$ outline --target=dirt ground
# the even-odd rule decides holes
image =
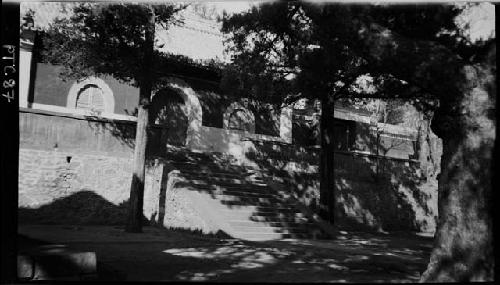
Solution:
[[[100,279],[105,280],[150,281],[204,281],[229,282],[415,282],[426,267],[432,246],[432,238],[409,234],[374,234],[354,232],[344,232],[335,240],[293,240],[253,242],[231,239],[221,239],[183,232],[145,226],[144,233],[139,234],[125,233],[121,227],[100,226],[23,225],[18,227],[18,233],[25,238],[19,244],[20,249],[34,244],[26,241],[32,239],[57,244],[63,244],[73,249],[96,252]]]

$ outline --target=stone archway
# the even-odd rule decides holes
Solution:
[[[152,109],[154,107],[156,100],[160,100],[162,90],[165,92],[175,93],[174,97],[178,99],[162,99],[165,100],[173,100],[178,107],[176,107],[178,112],[182,111],[183,118],[177,121],[179,129],[182,125],[182,129],[178,130],[184,139],[180,140],[180,136],[176,139],[178,144],[185,146],[190,146],[191,141],[196,140],[197,135],[201,129],[202,125],[202,108],[196,93],[186,82],[177,78],[172,77],[164,79],[167,83],[165,87],[154,94],[152,100]],[[161,115],[159,118],[158,115],[160,110],[150,110],[150,123],[153,124],[158,118],[161,122]],[[151,115],[154,111],[156,115]]]
[[[177,146],[184,146],[186,142],[188,123],[187,109],[185,101],[179,93],[179,92],[167,87],[156,92],[152,100],[150,111],[150,125],[153,126],[153,140],[158,140],[160,144],[166,144],[166,143]]]

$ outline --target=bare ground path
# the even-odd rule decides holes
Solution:
[[[336,240],[325,241],[305,240],[293,240],[258,242],[216,238],[152,227],[145,227],[143,234],[125,233],[120,227],[102,226],[20,225],[18,231],[23,236],[52,243],[64,244],[73,249],[96,252],[98,264],[108,272],[102,278],[138,281],[202,281],[235,282],[415,282],[426,268],[432,244],[432,238],[408,234],[375,234],[352,232],[343,234]],[[20,249],[27,244],[19,244]]]

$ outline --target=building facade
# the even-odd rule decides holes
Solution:
[[[80,81],[64,81],[59,76],[62,67],[39,62],[34,58],[35,32],[29,28],[25,28],[21,39],[20,60],[20,154],[19,208],[36,208],[84,189],[91,190],[116,205],[128,199],[136,117],[135,112],[139,96],[139,89],[109,76],[86,78]],[[314,211],[318,208],[319,198],[318,164],[320,155],[318,146],[320,109],[315,102],[300,101],[293,105],[277,107],[245,98],[229,98],[219,91],[217,77],[194,78],[185,75],[168,73],[168,86],[153,93],[150,115],[151,129],[148,150],[151,159],[160,157],[171,148],[180,148],[190,152],[223,154],[231,158],[231,163],[264,171],[296,193],[300,201]],[[432,231],[435,226],[436,211],[434,185],[412,186],[409,179],[427,179],[420,174],[418,130],[410,128],[380,123],[364,111],[346,108],[336,108],[334,114],[337,122],[335,126],[336,152],[336,186],[339,190],[339,216],[348,224],[361,224],[380,229],[405,229]],[[184,41],[196,46],[196,39],[206,43],[214,54],[206,53],[205,58],[212,58],[222,51],[222,35],[218,25],[190,12],[184,25],[159,34],[162,48],[173,47],[174,51],[187,50],[191,55],[197,52],[182,46]],[[157,188],[164,175],[158,172],[158,160],[148,171],[147,187]],[[146,190],[145,215],[148,218],[158,211],[158,197],[149,199]],[[166,226],[181,225],[179,220],[159,221]],[[191,220],[200,220],[201,214]]]

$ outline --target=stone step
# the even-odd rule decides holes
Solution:
[[[255,241],[275,240],[292,238],[301,239],[311,238],[311,234],[299,233],[293,233],[295,234],[287,233],[275,233],[243,232],[235,232],[232,234],[236,237],[248,240]]]
[[[246,205],[248,206],[239,206],[225,207],[217,209],[219,216],[226,221],[231,220],[247,220],[256,222],[267,221],[273,222],[288,221],[294,220],[301,221],[301,219],[306,218],[302,213],[298,212],[277,212],[276,210],[272,211],[262,211],[258,209],[254,206]]]
[[[254,206],[258,208],[258,210],[262,210],[264,211],[268,209],[271,211],[273,210],[276,211],[297,211],[297,210],[291,207],[287,207],[286,205],[277,205],[277,203],[257,202],[252,204],[251,206]],[[239,205],[244,206],[248,206],[248,204],[243,201],[236,201],[228,200],[230,201],[221,200],[221,203],[225,205],[232,206],[237,206]]]
[[[193,178],[208,178],[212,177],[229,178],[240,179],[244,179],[248,177],[248,175],[231,173],[223,172],[216,172],[209,170],[204,170],[196,171],[190,170],[180,169],[182,175],[186,177]],[[260,178],[258,178],[262,180],[264,179]]]
[[[259,232],[260,233],[271,233],[292,234],[296,234],[298,233],[303,234],[307,234],[310,230],[306,228],[294,227],[275,227],[263,225],[247,226],[240,226],[234,225],[230,223],[230,225],[233,229],[233,230],[237,232],[244,233],[248,232],[253,233]]]
[[[215,194],[216,197],[222,201],[231,202],[251,203],[252,204],[260,203],[269,204],[280,202],[280,200],[275,197],[252,197],[236,195]]]
[[[224,190],[229,191],[248,191],[256,193],[268,193],[275,192],[266,184],[252,184],[234,185],[228,184],[230,185],[224,185]]]
[[[271,189],[266,185],[236,184],[224,185],[204,183],[199,183],[183,182],[182,186],[191,186],[198,189],[205,190],[213,191],[228,192],[243,192],[259,194],[266,194],[273,193],[272,189]]]
[[[287,217],[267,216],[250,216],[248,220],[255,222],[277,223],[310,223],[307,218],[303,217],[304,216],[296,217]]]
[[[228,205],[231,206],[220,210],[223,212],[227,213],[229,216],[236,211],[240,211],[242,213],[247,213],[249,217],[252,216],[281,217],[288,218],[291,216],[296,217],[302,217],[305,215],[294,208],[288,207],[278,206],[270,207],[272,206],[254,205]],[[226,205],[228,204],[222,203]]]
[[[17,257],[17,275],[19,279],[27,281],[32,280],[97,280],[97,264],[95,252],[81,252],[67,249],[65,246],[57,245],[43,245],[26,252],[19,253]]]
[[[193,162],[185,162],[173,161],[171,164],[177,168],[189,170],[195,170],[206,169],[216,171],[218,170],[222,172],[226,172],[238,174],[241,173],[248,173],[248,170],[246,168],[229,164],[221,165],[211,162],[207,163]]]
[[[255,184],[260,184],[265,185],[264,179],[257,177],[242,176],[232,175],[228,175],[215,173],[207,174],[192,174],[186,173],[181,171],[181,175],[187,179],[202,180],[211,181],[215,181],[230,182],[234,180]]]
[[[188,149],[179,149],[177,150],[167,150],[165,154],[168,156],[175,157],[220,157],[224,156],[222,153],[210,152],[209,153],[205,152],[195,152]]]
[[[317,225],[306,218],[304,214],[290,204],[282,202],[282,197],[267,185],[264,178],[272,176],[268,173],[248,166],[234,165],[230,156],[212,153],[196,153],[186,150],[181,153],[173,154],[169,157],[173,166],[180,170],[182,176],[187,180],[186,184],[193,190],[209,192],[212,198],[225,205],[217,209],[221,219],[225,220],[233,229],[232,236],[249,240],[266,240],[290,238],[312,238],[312,232],[318,229]]]
[[[268,185],[260,181],[254,181],[242,179],[227,178],[211,177],[210,178],[198,179],[195,178],[187,179],[191,182],[195,184],[205,184],[209,185],[216,184],[222,186],[244,185],[253,186],[266,186]]]
[[[241,190],[243,191],[233,190],[221,190],[214,193],[214,195],[219,196],[219,195],[224,196],[229,196],[246,197],[250,198],[254,197],[261,198],[265,198],[278,199],[279,201],[279,196],[271,192],[267,193],[266,192],[258,193],[251,191],[247,191]],[[225,197],[220,197],[223,198]]]
[[[315,227],[315,224],[312,223],[307,221],[301,222],[288,222],[290,223],[279,221],[271,222],[265,221],[267,222],[258,222],[247,220],[228,220],[228,222],[231,226],[236,227],[252,227],[256,225],[263,225],[268,227],[283,228],[289,228],[287,227],[296,228],[308,228]]]

